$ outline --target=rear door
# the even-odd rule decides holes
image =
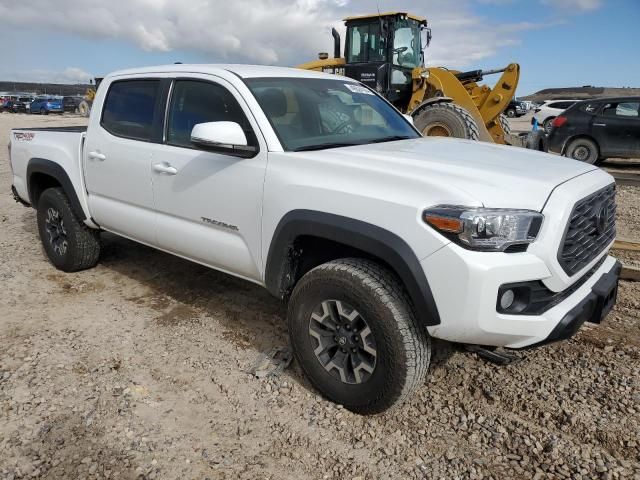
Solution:
[[[261,254],[261,228],[263,188],[267,162],[266,144],[259,138],[257,125],[244,101],[232,85],[220,78],[203,75],[192,78],[176,78],[171,88],[164,135],[164,145],[155,145],[152,162],[152,180],[157,218],[157,239],[160,248],[221,270],[232,272],[242,277],[258,281],[262,279]],[[240,158],[227,152],[202,149],[191,143],[190,134],[196,124],[217,121],[231,121],[241,125],[250,145],[259,147],[259,151],[251,158]]]
[[[91,213],[96,222],[106,229],[148,244],[155,244],[155,219],[151,178],[151,144],[161,139],[163,109],[161,103],[163,82],[157,78],[132,78],[110,82],[101,111],[99,116],[92,114],[83,153],[85,180]]]
[[[611,156],[632,157],[640,154],[640,100],[631,100],[605,103],[594,120],[592,126],[593,135],[599,145],[602,156]]]

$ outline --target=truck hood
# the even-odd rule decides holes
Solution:
[[[440,186],[445,185],[453,191],[461,191],[474,198],[485,207],[498,208],[517,208],[541,211],[553,188],[573,178],[598,168],[592,165],[557,156],[526,149],[487,143],[449,138],[427,137],[422,138],[307,152],[303,155],[318,160],[323,156],[328,161],[377,171],[388,176],[389,184],[393,185],[397,181],[398,188],[402,188],[402,177],[425,181],[425,186],[436,184]]]

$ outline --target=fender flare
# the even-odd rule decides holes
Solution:
[[[265,273],[265,284],[270,293],[279,298],[285,298],[294,286],[295,269],[290,268],[296,263],[295,240],[301,236],[311,236],[333,241],[362,251],[381,259],[391,267],[403,282],[412,301],[418,318],[425,326],[432,326],[440,323],[439,313],[429,284],[419,260],[409,245],[397,235],[387,230],[372,224],[351,218],[312,210],[295,210],[286,214],[279,223],[274,233],[268,255]]]
[[[434,97],[426,99],[423,101],[411,111],[411,116],[415,116],[424,108],[430,105],[438,103],[452,103],[454,98],[443,96],[441,97]]]
[[[66,171],[58,164],[50,160],[39,158],[33,158],[29,160],[27,168],[27,186],[30,202],[33,208],[37,208],[37,203],[34,198],[34,194],[32,186],[33,181],[32,178],[34,174],[44,174],[56,180],[61,185],[71,204],[72,209],[80,221],[85,221],[87,217],[81,205],[72,183]]]

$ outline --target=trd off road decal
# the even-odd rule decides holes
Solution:
[[[32,141],[35,136],[35,133],[31,132],[14,132],[13,135],[14,135],[14,139],[18,141]]]
[[[201,217],[202,222],[212,225],[218,226],[227,229],[235,231],[239,231],[239,229],[237,226],[228,224],[224,222],[222,222],[205,217]]]

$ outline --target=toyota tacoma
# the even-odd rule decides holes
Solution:
[[[423,138],[408,119],[374,91],[354,80],[322,73],[275,67],[228,65],[173,65],[120,71],[107,76],[100,85],[87,127],[13,129],[9,145],[15,199],[36,209],[39,235],[49,260],[57,268],[69,273],[92,267],[100,260],[100,233],[105,230],[258,284],[288,303],[288,327],[295,356],[313,385],[328,398],[360,413],[378,413],[402,402],[424,382],[431,355],[431,337],[480,347],[528,348],[571,337],[585,321],[599,323],[615,304],[620,264],[608,254],[615,237],[615,185],[611,175],[591,165],[528,150],[449,138]]]

